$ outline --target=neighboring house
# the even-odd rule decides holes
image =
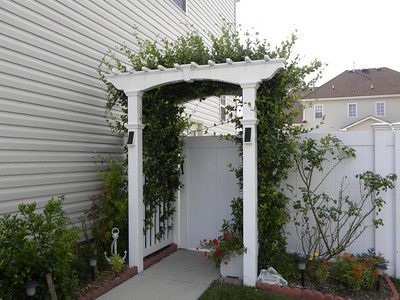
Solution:
[[[158,35],[172,40],[194,29],[219,35],[224,21],[235,23],[236,0],[157,0],[126,0],[122,1],[106,0],[39,0],[35,1],[17,0],[1,0],[0,5],[0,202],[0,213],[16,212],[18,203],[36,201],[40,207],[52,196],[64,194],[66,198],[64,207],[75,224],[78,218],[90,205],[89,196],[100,192],[101,182],[96,172],[99,165],[95,165],[95,152],[111,156],[120,155],[120,139],[111,132],[103,117],[106,95],[103,83],[98,79],[97,68],[106,50],[124,42],[133,49],[139,49],[132,34],[135,25],[142,39],[155,39]],[[215,97],[200,103],[193,101],[187,105],[187,111],[197,123],[198,129],[212,126],[220,122],[224,100]],[[233,128],[221,125],[209,133],[235,132]],[[205,33],[206,42],[210,41]]]
[[[304,108],[303,113],[303,124],[308,127],[314,127],[323,122],[316,131],[360,131],[371,130],[370,124],[384,122],[392,123],[400,121],[400,72],[383,67],[384,68],[377,68],[345,71],[320,87],[315,89],[302,98]]]

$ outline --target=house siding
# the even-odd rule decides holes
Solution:
[[[390,123],[399,122],[400,120],[400,96],[375,96],[366,98],[362,97],[357,97],[345,99],[341,98],[325,100],[326,99],[320,99],[313,101],[304,101],[305,110],[304,108],[305,119],[307,122],[306,126],[310,128],[319,125],[322,119],[314,119],[314,104],[323,104],[325,119],[319,128],[315,129],[315,132],[321,132],[338,131],[343,128],[368,116],[376,116],[375,105],[376,102],[385,102],[385,117],[378,116],[378,118]],[[357,103],[357,118],[348,118],[348,103]],[[359,127],[359,130],[365,130],[365,127]],[[367,129],[372,131],[372,128]]]
[[[89,205],[89,196],[100,192],[101,184],[96,172],[100,162],[95,152],[113,157],[120,155],[120,139],[111,132],[104,119],[105,89],[97,74],[97,67],[106,50],[124,42],[134,50],[139,49],[132,36],[133,26],[137,26],[138,35],[145,40],[164,36],[172,40],[194,28],[201,33],[212,33],[219,36],[223,18],[233,23],[235,19],[235,0],[210,1],[188,1],[187,13],[182,12],[171,0],[150,1],[128,0],[117,1],[73,0],[48,1],[5,0],[0,3],[0,213],[16,212],[18,203],[36,201],[41,208],[51,196],[65,195],[65,208],[73,223],[79,225],[79,217]],[[207,112],[209,105],[219,108],[218,103],[209,104],[207,100],[199,110],[199,118],[212,119]]]

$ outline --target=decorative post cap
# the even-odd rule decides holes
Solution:
[[[397,123],[392,123],[391,126],[394,131],[400,131],[400,122],[395,122]]]
[[[383,130],[390,130],[391,128],[390,124],[386,122],[382,122],[384,123],[375,123],[371,125],[371,126],[374,131]]]

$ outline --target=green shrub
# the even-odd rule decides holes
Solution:
[[[371,257],[364,259],[355,257],[347,253],[344,253],[343,256],[336,256],[336,262],[332,264],[331,275],[339,285],[352,290],[368,289],[372,289],[375,285],[378,278],[378,274],[375,269],[375,265],[379,262],[378,258]]]
[[[111,267],[114,273],[117,274],[121,272],[124,268],[124,262],[122,261],[122,257],[118,254],[115,254],[110,257],[111,262]]]
[[[120,249],[127,249],[128,241],[128,204],[127,181],[127,170],[126,162],[114,159],[112,159],[104,162],[98,172],[99,177],[103,180],[103,189],[100,195],[91,197],[92,205],[81,220],[84,227],[84,232],[87,226],[91,226],[93,240],[89,241],[92,243],[91,255],[96,248],[98,254],[109,250],[112,239],[111,232],[112,228],[117,227],[120,231],[118,243]],[[88,225],[85,224],[87,221]]]
[[[19,214],[8,214],[0,218],[0,271],[3,281],[0,287],[0,297],[16,299],[25,298],[25,283],[35,279],[40,284],[36,295],[43,298],[47,293],[47,286],[44,274],[51,273],[57,289],[57,294],[62,298],[72,296],[78,283],[76,272],[74,266],[76,259],[76,249],[79,238],[79,232],[76,228],[71,229],[67,227],[69,221],[62,209],[63,196],[57,199],[51,199],[46,205],[42,213],[35,212],[37,207],[36,203],[19,205]]]

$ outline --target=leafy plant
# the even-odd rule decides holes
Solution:
[[[123,269],[124,268],[124,264],[122,260],[122,257],[117,253],[115,254],[113,254],[110,258],[111,262],[110,262],[112,270],[113,270],[115,274],[116,274],[120,273]]]
[[[45,280],[45,274],[52,273],[53,279],[57,286],[57,293],[62,297],[72,296],[77,284],[77,277],[74,266],[76,259],[76,248],[79,238],[79,231],[75,228],[67,228],[69,221],[62,209],[63,196],[56,200],[52,199],[46,204],[42,213],[36,212],[36,203],[18,205],[20,215],[5,215],[0,220],[0,272],[3,278],[1,295],[5,297],[18,298],[23,298],[25,293],[24,283],[33,280],[39,281],[40,287],[38,295],[45,295],[47,290]]]
[[[378,279],[378,274],[375,269],[375,266],[379,259],[372,257],[367,258],[369,259],[363,259],[357,258],[345,252],[342,256],[338,255],[336,257],[336,261],[332,264],[332,268],[331,273],[339,285],[341,285],[352,290],[358,290],[362,288],[367,289],[372,289]]]
[[[378,214],[385,202],[380,195],[382,191],[394,188],[394,182],[397,177],[394,173],[384,177],[369,171],[356,175],[359,180],[360,188],[360,199],[353,199],[345,194],[346,186],[343,180],[337,199],[319,190],[328,177],[341,162],[347,159],[355,158],[355,150],[343,144],[338,138],[328,135],[318,142],[310,137],[298,142],[297,151],[294,156],[297,170],[303,186],[299,188],[301,193],[301,199],[297,199],[293,206],[295,210],[294,224],[302,245],[303,253],[307,256],[311,256],[315,252],[319,252],[322,258],[329,259],[342,252],[359,238],[366,228],[373,225],[377,227],[384,224],[380,218],[375,218],[372,224],[366,223],[366,218],[375,212]],[[316,176],[315,172],[319,172],[320,177]]]
[[[200,244],[200,249],[204,251],[204,256],[209,259],[212,259],[217,267],[220,267],[221,263],[228,264],[230,258],[234,255],[243,255],[245,249],[243,243],[243,238],[241,234],[235,231],[230,223],[224,220],[221,231],[222,235],[216,238],[208,240],[203,240]]]
[[[127,249],[128,241],[128,204],[127,181],[127,171],[125,162],[117,159],[111,159],[107,161],[103,160],[101,167],[98,171],[98,175],[102,180],[102,194],[90,197],[92,201],[90,209],[85,213],[84,226],[91,226],[92,230],[93,243],[92,248],[92,255],[95,248],[99,248],[99,253],[105,252],[103,250],[108,249],[112,239],[111,234],[112,228],[117,227],[120,231],[119,244],[123,249]]]
[[[329,276],[330,269],[331,265],[328,260],[323,259],[320,264],[319,262],[314,273],[316,279],[318,283],[322,284],[326,282]]]

